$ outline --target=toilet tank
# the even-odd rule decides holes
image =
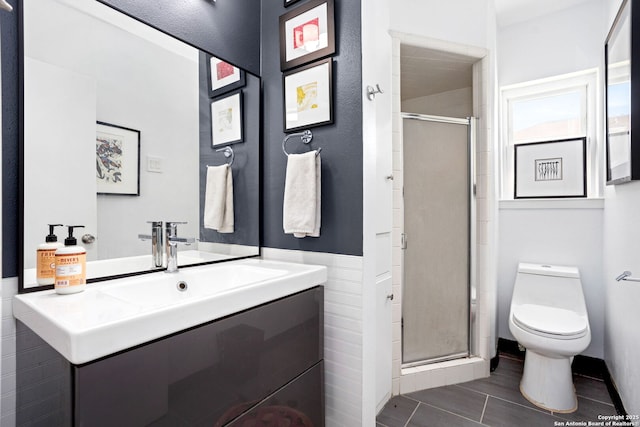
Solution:
[[[516,304],[529,303],[567,309],[586,313],[583,291],[578,268],[570,266],[558,266],[539,264],[519,263],[512,302]]]

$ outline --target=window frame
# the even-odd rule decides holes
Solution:
[[[567,135],[558,137],[586,137],[587,143],[586,155],[587,159],[587,198],[599,198],[603,190],[602,178],[603,174],[602,168],[604,164],[602,145],[600,136],[603,124],[601,103],[602,93],[599,83],[600,76],[597,67],[579,72],[567,74],[500,87],[500,121],[499,159],[500,163],[499,172],[500,200],[514,200],[514,144],[511,140],[512,132],[512,111],[511,106],[515,101],[530,100],[574,91],[577,89],[584,90],[584,103],[586,123],[586,135]],[[521,143],[534,142],[538,139],[532,139],[518,142]]]

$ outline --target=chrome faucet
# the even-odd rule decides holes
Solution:
[[[152,259],[153,263],[152,267],[163,267],[163,232],[162,228],[163,222],[161,221],[147,221],[147,223],[151,224],[151,235],[141,234],[138,235],[138,238],[142,240],[151,240],[152,244]]]
[[[173,273],[178,271],[177,252],[177,246],[179,242],[188,245],[195,242],[195,238],[182,238],[177,236],[177,226],[180,224],[186,224],[186,222],[165,222],[166,243],[165,246],[166,250],[167,266],[166,273]]]

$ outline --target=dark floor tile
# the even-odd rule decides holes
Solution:
[[[578,375],[574,375],[573,379],[576,392],[577,395],[604,403],[613,405],[613,404],[606,385],[604,381]]]
[[[419,403],[415,401],[402,396],[395,396],[388,402],[378,416],[376,421],[388,427],[404,427]]]
[[[439,387],[433,389],[417,391],[406,396],[430,405],[476,421],[480,421],[486,400],[486,394],[484,394],[454,385],[454,386]]]
[[[548,413],[542,412],[496,398],[489,397],[485,410],[484,415],[481,421],[484,424],[493,427],[499,427],[504,426],[508,427],[519,426],[553,426],[555,421],[562,421],[562,420]]]
[[[498,369],[487,378],[482,379],[460,384],[458,386],[478,392],[483,393],[526,406],[532,408],[537,408],[521,394],[519,387],[521,378],[521,370],[519,373],[516,366],[511,366],[507,369],[503,366],[499,366]]]
[[[596,422],[601,420],[597,419],[599,415],[616,415],[617,413],[614,406],[579,397],[578,398],[578,408],[575,412],[568,414],[554,413],[555,416],[568,420],[575,421],[592,421]]]
[[[407,425],[407,427],[449,427],[453,426],[460,427],[468,427],[480,426],[482,424],[425,404],[420,404]]]
[[[524,360],[520,360],[512,358],[501,357],[499,364],[495,371],[493,373],[500,375],[515,375],[519,377],[521,376],[524,368]]]

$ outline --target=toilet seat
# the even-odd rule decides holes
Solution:
[[[586,318],[572,311],[564,309],[533,304],[521,304],[513,307],[512,315],[514,323],[523,329],[531,333],[556,339],[575,339],[585,336],[588,330],[588,322]]]

